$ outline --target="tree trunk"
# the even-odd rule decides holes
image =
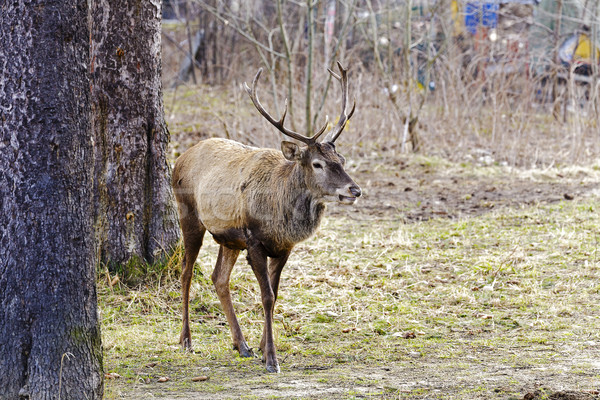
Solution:
[[[127,271],[127,266],[141,262],[153,262],[165,251],[169,252],[178,240],[179,230],[170,179],[170,171],[166,161],[166,152],[169,136],[165,123],[161,87],[161,0],[138,1],[118,0],[93,0],[92,5],[92,86],[95,151],[95,192],[97,249],[100,260],[110,266],[122,265]]]
[[[87,1],[36,1],[14,0],[0,4],[0,395],[0,399],[100,399],[102,395],[102,350],[96,298],[92,189],[92,157],[89,64],[89,26]]]

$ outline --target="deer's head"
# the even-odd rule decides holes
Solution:
[[[327,201],[337,201],[344,204],[353,204],[361,194],[361,189],[350,177],[344,169],[345,163],[345,158],[336,151],[335,142],[342,132],[346,124],[353,114],[355,109],[355,102],[348,114],[347,107],[348,89],[347,72],[338,61],[339,75],[328,69],[331,75],[341,83],[342,93],[342,111],[337,123],[327,134],[322,141],[318,140],[326,130],[328,125],[327,120],[321,129],[310,137],[300,134],[284,127],[284,123],[287,112],[287,99],[283,114],[279,120],[272,117],[264,108],[259,101],[256,90],[256,86],[263,69],[258,70],[252,84],[252,89],[245,83],[245,88],[258,111],[283,134],[302,143],[298,144],[290,141],[282,141],[281,146],[282,153],[286,159],[297,164],[301,167],[306,186],[314,195]]]

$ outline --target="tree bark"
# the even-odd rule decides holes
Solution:
[[[102,395],[102,350],[96,298],[92,189],[92,157],[89,64],[89,24],[87,0],[47,1],[14,0],[0,5],[0,399],[100,399]]]
[[[95,191],[97,252],[101,261],[111,266],[145,262],[152,263],[165,251],[170,251],[175,245],[179,236],[177,217],[170,181],[170,171],[166,161],[166,151],[169,137],[164,118],[161,79],[161,0],[136,1],[130,0],[93,0],[92,5],[92,86],[95,151]]]

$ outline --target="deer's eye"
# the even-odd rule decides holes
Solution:
[[[323,163],[318,161],[314,161],[312,165],[313,165],[313,168],[318,169],[323,169],[324,167]]]

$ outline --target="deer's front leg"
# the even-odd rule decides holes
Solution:
[[[272,328],[273,322],[273,308],[275,300],[275,296],[272,287],[267,264],[267,255],[265,250],[261,243],[253,243],[249,240],[248,247],[248,261],[259,283],[264,313],[264,328],[263,337],[261,341],[261,349],[263,356],[263,360],[266,364],[267,371],[273,373],[279,373],[280,369],[277,361]]]
[[[283,255],[279,257],[275,258],[271,258],[269,261],[269,276],[272,290],[274,294],[273,309],[274,314],[274,307],[278,296],[278,292],[279,282],[282,270],[288,259],[291,249]],[[260,348],[264,348],[266,334],[266,330],[263,330],[263,336],[261,341]]]

